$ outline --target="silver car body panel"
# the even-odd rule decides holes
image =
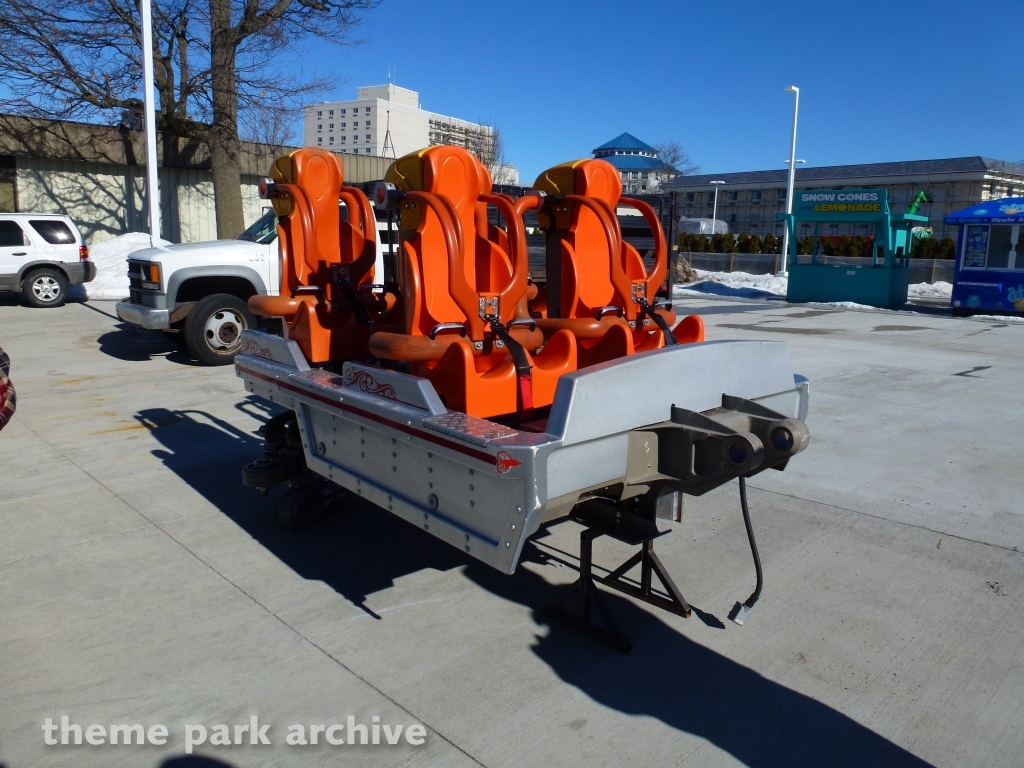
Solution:
[[[528,432],[446,410],[428,380],[385,369],[346,362],[340,374],[309,368],[295,342],[256,331],[245,331],[235,366],[249,392],[296,412],[308,468],[505,573],[514,572],[526,539],[546,520],[568,513],[580,492],[625,479],[629,431],[668,420],[672,406],[701,411],[721,407],[724,393],[764,403],[788,417],[805,417],[809,392],[805,380],[793,377],[787,346],[781,342],[722,341],[667,347],[562,376],[557,388],[546,433]]]

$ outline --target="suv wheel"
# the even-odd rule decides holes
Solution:
[[[32,306],[42,308],[56,307],[62,305],[67,298],[68,288],[67,278],[58,270],[49,268],[35,270],[26,275],[23,281],[23,296],[26,302]]]
[[[222,365],[232,363],[240,347],[242,331],[256,327],[256,319],[249,311],[245,301],[229,294],[215,294],[199,300],[186,317],[184,328],[184,340],[190,352],[201,362],[207,365]]]

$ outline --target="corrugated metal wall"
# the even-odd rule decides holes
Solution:
[[[19,156],[17,160],[18,207],[22,211],[65,213],[74,220],[88,243],[96,243],[128,232],[148,230],[148,220],[144,205],[145,167]],[[160,168],[162,237],[173,242],[193,242],[216,239],[216,229],[212,179],[209,171]],[[269,205],[258,198],[257,187],[259,176],[242,176],[243,212],[246,226],[252,224]]]

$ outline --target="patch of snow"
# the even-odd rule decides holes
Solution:
[[[151,247],[149,234],[133,232],[90,246],[89,258],[97,266],[97,275],[93,281],[73,287],[68,295],[73,299],[100,299],[121,300],[129,295],[126,258],[133,252]],[[156,245],[169,245],[169,241],[159,239]]]
[[[927,297],[942,298],[951,298],[952,284],[944,281],[938,281],[932,284],[926,283],[911,284],[908,289],[908,296],[912,298],[923,298]]]
[[[1024,317],[1008,315],[972,315],[970,319],[992,322],[1019,324],[1024,324]]]
[[[696,269],[699,281],[692,283],[674,287],[674,296],[696,296],[710,294],[743,298],[760,299],[786,296],[788,285],[788,278],[769,274],[753,274],[741,272],[715,272]],[[950,298],[953,284],[943,281],[939,281],[933,284],[921,283],[910,285],[908,291],[908,298]],[[828,305],[847,308],[872,308],[865,305],[849,302],[830,302]]]

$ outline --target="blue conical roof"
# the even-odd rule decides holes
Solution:
[[[618,136],[593,150],[595,152],[606,150],[614,150],[618,149],[627,150],[639,150],[656,154],[657,150],[634,136],[628,132],[624,132]]]

